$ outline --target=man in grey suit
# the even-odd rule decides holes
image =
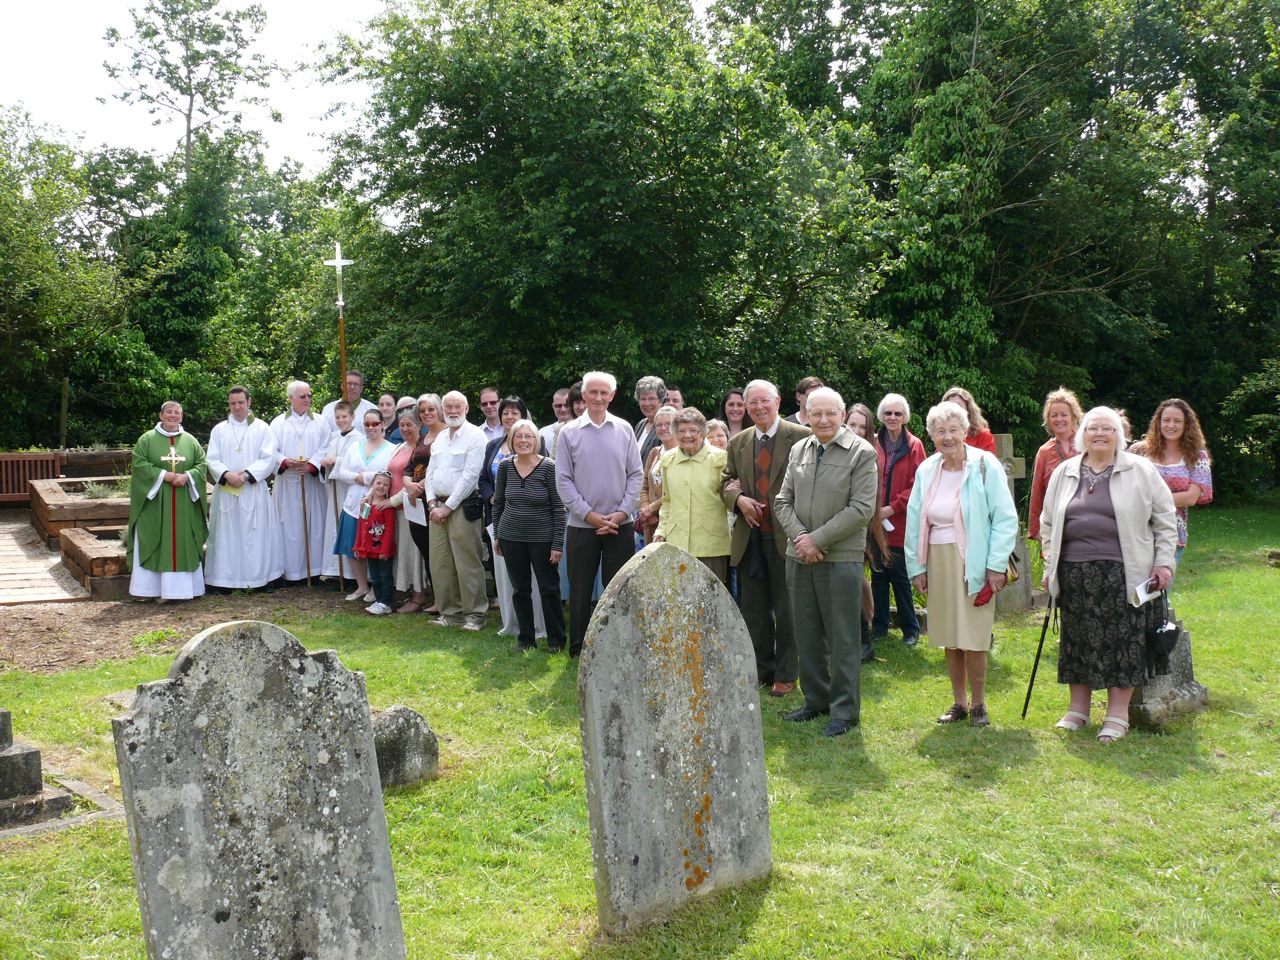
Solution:
[[[867,528],[875,512],[877,493],[877,458],[873,447],[845,425],[845,405],[837,392],[822,386],[810,392],[805,400],[812,434],[793,446],[786,475],[775,502],[776,519],[788,538],[787,580],[798,647],[804,706],[785,714],[785,719],[801,723],[829,713],[830,719],[822,733],[827,737],[841,736],[860,723],[860,653],[861,589]]]
[[[776,385],[764,380],[752,380],[743,393],[753,428],[741,430],[730,442],[720,490],[726,507],[740,515],[733,532],[730,562],[738,569],[742,611],[755,649],[759,683],[771,686],[770,695],[780,697],[795,690],[798,666],[786,580],[786,536],[774,519],[774,503],[784,478],[792,446],[809,435],[809,428],[780,419],[780,395]]]

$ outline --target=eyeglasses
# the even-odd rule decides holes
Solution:
[[[497,406],[500,401],[496,400],[490,401],[480,401],[480,407]]]
[[[300,394],[294,396],[298,399],[309,399],[313,396],[310,392],[305,394]]]
[[[569,405],[566,403],[553,403],[553,409],[566,409]]]
[[[895,411],[885,410],[880,414],[881,418],[890,417],[901,417],[905,416],[905,413],[901,411]]]
[[[1105,435],[1114,434],[1117,432],[1115,428],[1111,426],[1101,425],[1091,425],[1085,429],[1084,433]]]

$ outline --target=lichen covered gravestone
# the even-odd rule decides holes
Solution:
[[[372,714],[372,720],[380,779],[383,788],[415,785],[436,777],[439,772],[439,747],[438,738],[422,715],[405,706],[396,705]]]
[[[588,629],[578,678],[585,771],[599,918],[606,932],[619,932],[660,917],[701,895],[766,875],[772,865],[764,750],[753,649],[746,627],[730,595],[703,564],[671,544],[651,545],[627,563],[604,592]]]
[[[308,653],[293,636],[272,624],[247,620],[209,628],[192,639],[176,657],[167,679],[140,686],[130,712],[112,723],[147,949],[150,960],[248,960],[252,958],[331,960],[404,960],[405,951],[363,675],[346,670],[332,651]]]
[[[1135,689],[1129,708],[1130,723],[1152,729],[1160,729],[1177,717],[1202,711],[1208,704],[1208,690],[1195,678],[1191,646],[1191,635],[1170,606],[1168,616],[1181,629],[1178,641],[1169,658],[1169,673],[1154,677],[1144,685]]]
[[[72,799],[69,793],[44,785],[40,752],[32,746],[13,741],[11,714],[6,710],[0,709],[0,828],[59,816],[71,807]]]

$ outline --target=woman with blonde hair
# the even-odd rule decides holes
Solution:
[[[1037,542],[1040,538],[1040,515],[1049,477],[1059,464],[1080,452],[1075,446],[1075,436],[1083,416],[1083,411],[1076,394],[1064,387],[1060,387],[1047,395],[1042,412],[1042,422],[1050,438],[1037,452],[1034,462],[1028,519],[1028,538]]]
[[[948,389],[942,398],[942,402],[951,402],[960,406],[966,411],[969,422],[969,431],[965,439],[965,443],[994,454],[996,451],[994,437],[984,416],[981,408],[968,390],[958,385]]]

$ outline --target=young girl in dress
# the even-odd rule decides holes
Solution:
[[[355,555],[367,562],[369,579],[376,599],[365,611],[373,615],[384,615],[393,613],[394,581],[395,529],[396,509],[390,502],[391,474],[384,470],[375,474],[368,494],[362,504],[354,548]]]

